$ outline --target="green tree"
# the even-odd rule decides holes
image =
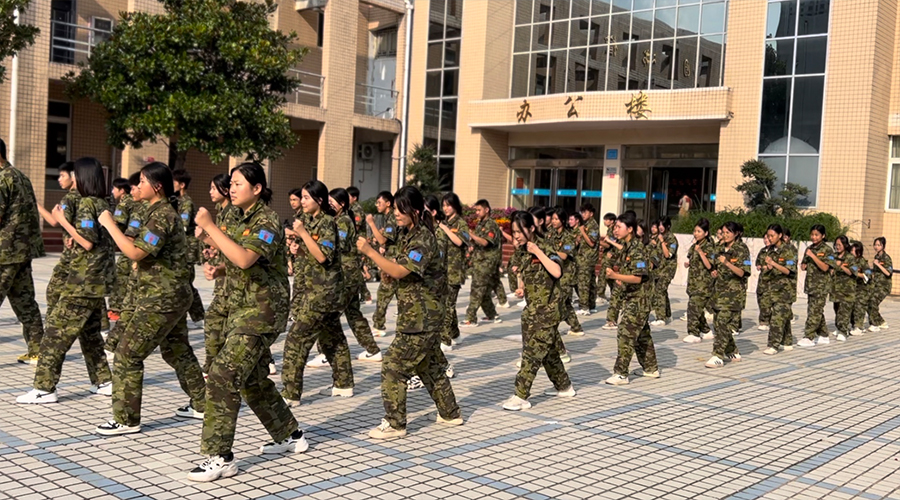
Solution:
[[[198,149],[216,163],[230,156],[261,160],[276,158],[296,141],[282,108],[286,94],[296,89],[300,82],[287,74],[300,60],[307,50],[291,46],[297,36],[270,29],[267,18],[278,9],[273,0],[251,2],[236,0],[160,0],[165,11],[159,15],[140,12],[128,12],[114,29],[110,39],[94,48],[87,63],[80,65],[80,72],[66,74],[67,94],[73,98],[87,98],[102,105],[109,114],[106,126],[109,143],[118,149],[128,145],[138,148],[145,142],[163,141],[169,149],[169,165],[175,168],[183,166],[189,149]]]
[[[419,144],[415,144],[412,152],[408,155],[406,174],[406,184],[415,186],[422,192],[423,196],[434,195],[438,196],[442,193],[443,178],[439,175],[435,156],[436,152],[432,147]]]
[[[782,189],[776,192],[777,174],[764,161],[753,159],[745,162],[741,167],[741,174],[746,180],[734,189],[744,194],[745,204],[751,212],[760,212],[770,215],[780,215],[786,217],[796,217],[801,215],[799,205],[809,194],[808,188],[795,183],[784,183]]]
[[[33,44],[36,36],[40,32],[39,28],[21,22],[22,15],[32,0],[0,0],[0,62],[16,54],[27,47]],[[0,64],[0,84],[5,80],[6,68]],[[20,25],[16,23],[16,17],[14,13],[18,8]]]

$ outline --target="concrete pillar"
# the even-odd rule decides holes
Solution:
[[[126,177],[138,171],[147,164],[154,161],[159,161],[164,163],[168,163],[168,147],[161,141],[154,144],[147,142],[139,148],[128,146],[125,147],[122,153],[121,176]]]
[[[621,212],[622,206],[624,183],[624,173],[621,166],[621,159],[624,152],[623,146],[618,144],[606,145],[606,156],[604,162],[604,172],[602,186],[602,197],[600,209],[600,215],[611,213],[618,214]]]

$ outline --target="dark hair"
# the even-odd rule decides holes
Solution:
[[[310,180],[303,185],[302,189],[306,191],[312,199],[318,203],[322,212],[333,217],[336,213],[330,204],[328,199],[329,193],[327,186],[319,180]]]
[[[130,190],[129,180],[121,177],[119,177],[114,179],[112,183],[114,188],[117,188],[126,192]]]
[[[342,208],[342,212],[346,213],[352,219],[354,219],[354,215],[350,207],[349,194],[347,190],[343,188],[336,188],[329,191],[329,196],[335,200]]]
[[[347,192],[349,197],[353,197],[354,198],[359,199],[360,193],[359,189],[355,186],[350,186],[346,188],[346,192]]]
[[[657,224],[662,226],[663,227],[664,227],[667,232],[671,229],[671,221],[670,217],[666,216],[661,216],[658,221]]]
[[[129,176],[128,181],[129,185],[133,187],[139,185],[140,183],[140,175],[141,175],[140,171],[136,172],[135,172]]]
[[[517,211],[512,213],[510,217],[511,221],[511,229],[513,224],[516,224],[523,232],[527,230],[533,235],[537,235],[538,237],[542,237],[542,233],[540,229],[536,224],[534,215],[529,211]],[[528,210],[543,210],[539,207],[533,207]],[[533,237],[528,239],[529,241],[533,241]]]
[[[636,236],[638,223],[633,211],[627,211],[619,215],[615,220],[622,223],[633,230],[635,236]]]
[[[546,217],[546,212],[544,208],[539,206],[530,207],[527,211],[536,219],[540,219],[543,221]]]
[[[741,237],[743,233],[743,229],[742,225],[736,222],[732,221],[726,221],[722,226],[723,229],[727,229],[735,235],[735,240]]]
[[[582,218],[580,213],[576,211],[574,211],[568,214],[569,219],[570,218],[575,218],[577,222],[579,225],[583,224],[583,218]]]
[[[105,199],[107,195],[107,188],[104,177],[102,165],[96,158],[90,157],[84,157],[74,161],[74,171],[78,191],[82,197],[93,197]]]
[[[401,213],[412,218],[414,224],[417,225],[422,221],[427,228],[432,231],[434,230],[434,222],[430,212],[426,211],[424,199],[420,191],[415,186],[404,186],[397,191],[394,197],[395,209]]]
[[[382,191],[377,195],[376,199],[381,199],[386,202],[390,203],[393,207],[394,205],[394,195],[389,191]]]
[[[810,232],[815,231],[819,233],[823,236],[823,240],[826,239],[827,235],[826,230],[824,225],[820,224],[816,224],[812,226],[811,227]]]
[[[7,160],[7,150],[5,142],[0,137],[0,159],[5,160]]]
[[[595,207],[589,202],[588,202],[581,204],[580,211],[588,211],[592,213],[592,214],[596,213]]]
[[[835,238],[835,243],[839,242],[840,241],[845,251],[849,250],[850,248],[850,244],[848,239],[845,235],[841,235]]]
[[[462,216],[462,208],[460,200],[457,194],[453,192],[449,192],[444,194],[442,198],[442,203],[450,206],[454,211],[457,215]]]
[[[864,247],[860,241],[854,241],[851,245],[851,252],[859,258],[863,258],[864,254]]]
[[[608,221],[614,221],[616,220],[616,216],[615,214],[610,212],[611,213],[607,213],[603,216],[603,220]]]
[[[211,179],[211,184],[213,184],[218,192],[223,196],[227,198],[229,197],[231,179],[229,175],[222,173],[223,174],[218,174]]]
[[[783,236],[790,238],[792,237],[792,233],[790,229],[787,227],[783,227]]]
[[[776,223],[772,223],[774,224],[770,224],[767,228],[767,231],[770,230],[774,232],[779,235],[783,236],[784,232],[782,226]]]
[[[240,172],[251,186],[261,185],[260,199],[264,204],[268,205],[272,198],[272,190],[267,187],[267,183],[265,171],[260,164],[252,162],[243,162],[231,171],[232,177],[235,172]]]
[[[58,168],[59,172],[65,172],[71,175],[72,174],[74,173],[74,162],[70,161],[68,161],[61,164]]]
[[[710,230],[710,223],[708,219],[706,218],[700,218],[695,225],[695,227],[699,227],[702,230],[707,233],[707,236],[709,234]]]
[[[480,199],[472,206],[478,206],[488,210],[489,211],[491,210],[491,206],[489,202],[485,199]]]
[[[141,168],[141,173],[154,188],[158,188],[162,190],[162,196],[169,201],[173,208],[178,209],[178,199],[176,193],[175,195],[171,169],[165,163],[159,162],[152,162]]]
[[[878,237],[874,239],[873,244],[877,242],[880,242],[884,248],[885,246],[886,248],[886,241],[885,237]]]
[[[555,215],[565,224],[568,218],[568,214],[566,210],[559,206],[557,206],[550,209],[547,213],[549,216]]]
[[[632,215],[635,219],[637,219],[637,215],[635,211],[633,210],[627,210],[623,213]]]
[[[302,188],[293,188],[295,189],[291,189],[288,193],[289,197],[294,196],[301,200],[302,196]]]
[[[637,222],[638,226],[642,231],[643,234],[639,237],[641,237],[642,244],[647,245],[650,243],[650,232],[646,224],[643,219],[638,219]],[[635,232],[635,236],[637,236],[637,229]]]
[[[184,188],[187,189],[191,182],[192,178],[188,171],[184,169],[177,169],[173,171],[173,180],[178,182],[184,184]]]
[[[446,218],[441,209],[441,204],[438,200],[436,196],[432,195],[427,195],[424,200],[425,206],[429,211],[433,210],[435,211],[434,218],[437,222],[441,222],[446,219]]]

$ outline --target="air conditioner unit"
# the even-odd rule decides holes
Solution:
[[[370,161],[374,160],[377,152],[376,144],[370,143],[362,143],[358,145],[357,154],[357,159],[365,161]]]

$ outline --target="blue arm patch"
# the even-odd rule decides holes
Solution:
[[[470,234],[467,232],[463,233],[461,233],[466,240],[467,238],[467,240],[471,238]]]
[[[746,266],[751,266],[752,264],[750,260],[745,260],[743,264]]]
[[[345,231],[339,231],[339,237],[343,239],[347,237],[347,232]]]
[[[645,262],[641,261],[637,261],[636,264],[635,263],[637,269],[644,269],[646,266]]]
[[[593,238],[596,238],[598,235],[598,233],[596,232],[592,232],[588,234]]]
[[[671,250],[672,249],[676,249],[677,248],[677,244],[674,243],[670,245]]]
[[[65,210],[66,208],[67,210],[67,204],[60,204],[61,209]]]
[[[182,213],[181,216],[182,220],[187,221],[189,218],[189,214],[185,213]]]
[[[561,262],[562,262],[562,259],[556,253],[552,253],[554,254],[549,255],[549,259],[554,261]]]
[[[272,243],[274,239],[274,234],[266,230],[261,230],[258,236],[258,238],[268,244]]]
[[[408,257],[412,260],[418,262],[420,262],[422,258],[422,254],[414,250],[409,253]]]
[[[115,216],[119,216],[122,215],[122,211],[120,209],[116,209],[114,213]]]
[[[385,230],[386,233],[391,233],[393,232],[393,228],[389,226],[390,227],[386,227]]]
[[[81,221],[81,227],[84,228],[93,228],[94,226],[94,221],[90,219],[86,219]]]
[[[831,256],[828,256],[828,260],[833,260],[831,261],[835,260],[835,258],[832,254]]]
[[[333,242],[327,240],[323,240],[320,244],[324,247],[333,249],[334,247],[334,246]]]
[[[796,263],[792,260],[785,261],[787,266],[791,266],[795,264]]]
[[[855,272],[859,269],[858,266],[851,266],[850,269]]]
[[[141,227],[140,226],[140,222],[137,220],[133,220],[129,222],[129,226],[135,228]]]
[[[870,269],[868,269],[864,271],[864,273],[870,275],[872,274],[872,270]]]
[[[571,245],[566,245],[562,248],[567,251],[572,249]]]
[[[159,237],[153,233],[148,231],[143,240],[151,245],[155,246],[157,245],[159,241]]]

